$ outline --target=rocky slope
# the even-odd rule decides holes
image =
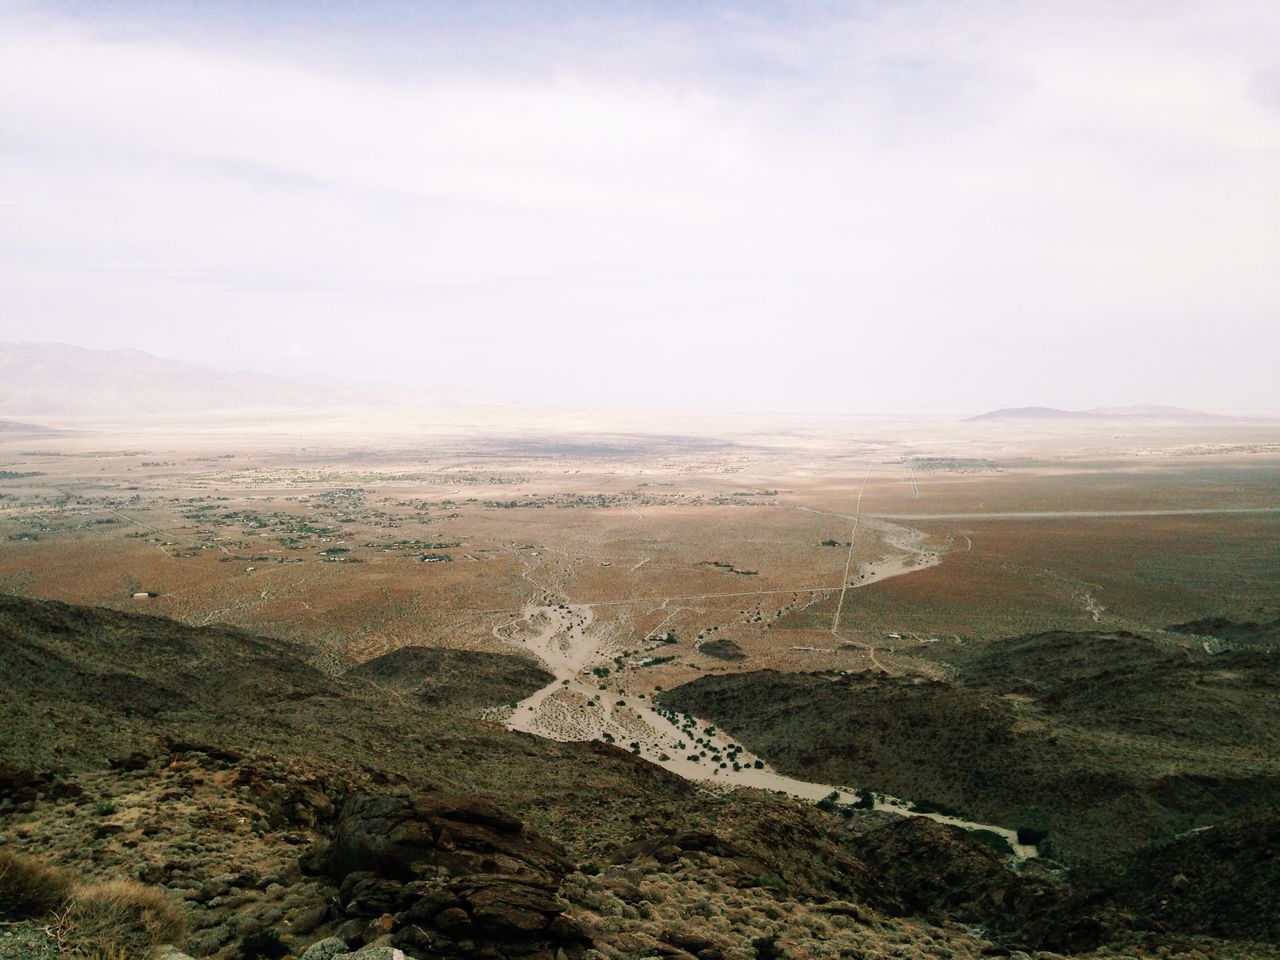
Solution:
[[[1232,941],[1132,921],[1155,915],[1143,904],[1081,899],[1060,873],[1033,866],[1020,870],[960,830],[871,813],[832,816],[810,805],[749,791],[721,793],[694,786],[609,745],[551,744],[475,720],[473,706],[429,701],[356,678],[329,678],[308,667],[289,645],[224,629],[197,629],[154,618],[6,597],[0,599],[0,668],[8,693],[0,706],[0,847],[73,868],[84,879],[132,878],[150,885],[181,906],[191,932],[181,946],[194,957],[333,956],[364,946],[370,960],[401,950],[409,957],[641,958],[981,957],[1025,950],[1230,958],[1280,955],[1243,928]],[[51,925],[6,926],[0,956],[8,949]]]
[[[1076,867],[1089,868],[1203,825],[1222,822],[1280,801],[1280,729],[1272,707],[1280,695],[1280,658],[1266,650],[1229,650],[1217,655],[1126,634],[1047,634],[940,652],[955,679],[944,681],[874,675],[752,673],[704,678],[662,695],[664,706],[710,719],[788,773],[813,780],[869,787],[990,822],[1048,832],[1043,851]]]
[[[401,648],[357,666],[345,674],[346,678],[365,680],[378,687],[412,695],[426,704],[446,704],[459,707],[484,707],[515,703],[552,681],[554,676],[531,660],[516,656],[470,651],[411,646]]]

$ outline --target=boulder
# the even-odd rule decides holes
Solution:
[[[569,905],[557,897],[555,887],[529,883],[515,877],[498,875],[485,875],[467,878],[452,885],[450,889],[468,906],[472,920],[484,932],[497,937],[522,936],[546,930],[554,917],[563,912]]]
[[[328,856],[329,873],[342,878],[354,871],[369,871],[381,877],[406,881],[435,876],[438,870],[454,876],[481,873],[501,873],[534,878],[557,885],[571,865],[559,844],[525,831],[522,822],[482,800],[439,797],[431,795],[360,795],[350,798],[341,810]]]
[[[395,881],[372,876],[367,876],[355,883],[348,891],[344,882],[345,896],[342,901],[345,912],[348,916],[379,916],[393,912],[401,890],[401,885]]]
[[[361,959],[371,947],[402,947],[416,954],[451,955],[461,949],[467,956],[554,956],[558,948],[578,957],[593,939],[583,927],[563,914],[569,904],[557,895],[564,877],[573,867],[560,845],[525,829],[521,821],[483,801],[403,792],[391,795],[359,794],[348,799],[337,819],[331,844],[325,855],[327,872],[340,880],[339,904],[346,919],[337,934],[352,949],[364,943]],[[368,925],[367,918],[377,916],[377,930]]]

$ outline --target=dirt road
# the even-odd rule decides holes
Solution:
[[[691,781],[720,786],[764,789],[813,802],[829,797],[841,804],[853,804],[858,798],[856,790],[848,786],[808,782],[785,776],[705,721],[657,708],[644,696],[627,693],[612,677],[615,640],[598,627],[589,604],[563,604],[526,606],[520,615],[493,628],[495,637],[538,658],[556,676],[553,681],[515,706],[504,720],[509,728],[560,741],[604,740],[616,744]],[[989,830],[1005,838],[1020,858],[1036,856],[1034,847],[1017,844],[1016,833],[1008,828],[966,821],[937,814],[913,812],[907,802],[893,797],[876,797],[875,808],[899,815],[922,816],[965,828]]]

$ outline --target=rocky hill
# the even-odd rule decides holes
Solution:
[[[1280,658],[1265,650],[1233,650],[1216,655],[1127,634],[1056,632],[939,652],[955,676],[946,682],[913,677],[760,672],[706,677],[662,695],[666,707],[710,719],[789,774],[816,781],[864,786],[990,823],[1000,823],[1048,834],[1042,850],[1076,868],[1091,868],[1195,828],[1222,822],[1280,800],[1280,726],[1272,706],[1280,695]]]

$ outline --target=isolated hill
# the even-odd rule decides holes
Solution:
[[[1232,418],[1186,408],[1156,405],[1133,405],[1117,407],[1101,407],[1084,410],[1074,410],[1037,406],[1002,408],[967,418],[967,422],[1011,420],[1133,420],[1140,419],[1187,423],[1207,423],[1228,420]]]
[[[361,664],[345,673],[345,677],[370,681],[380,687],[412,695],[427,703],[449,704],[460,707],[484,707],[518,702],[554,680],[554,675],[522,656],[413,646],[401,648]]]
[[[185,415],[242,410],[303,410],[424,405],[449,402],[445,396],[395,386],[324,378],[289,378],[245,371],[227,372],[161,358],[138,350],[94,350],[64,344],[0,343],[0,413],[12,416],[90,418]]]

